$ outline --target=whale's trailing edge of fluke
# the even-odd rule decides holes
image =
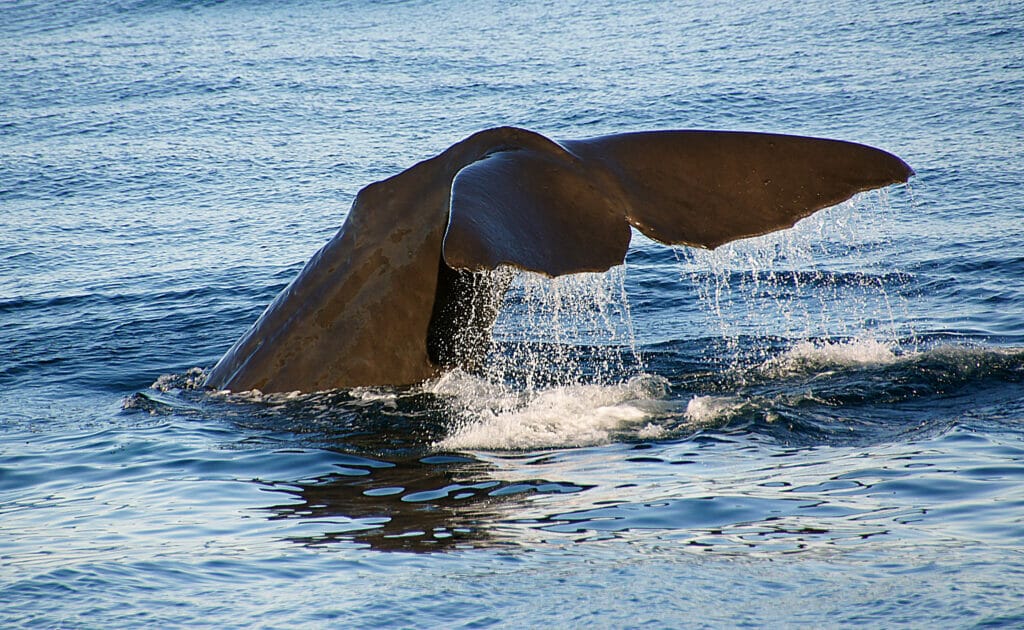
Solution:
[[[366,385],[407,385],[429,378],[445,367],[474,364],[484,350],[504,286],[481,287],[481,282],[502,283],[504,276],[482,278],[472,272],[508,265],[552,276],[585,271],[602,271],[623,262],[633,225],[647,236],[664,243],[713,248],[727,242],[790,227],[801,218],[867,190],[907,181],[914,171],[896,156],[874,148],[848,142],[772,134],[722,131],[662,131],[631,133],[557,143],[533,131],[503,127],[478,132],[436,156],[360,191],[338,235],[325,245],[208,374],[207,385],[218,389],[307,392]]]

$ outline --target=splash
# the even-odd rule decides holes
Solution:
[[[667,393],[667,380],[644,374],[634,335],[624,286],[625,268],[620,266],[604,273],[585,273],[550,279],[527,273],[519,274],[506,295],[500,318],[494,326],[492,351],[478,375],[456,370],[427,385],[428,392],[445,397],[457,418],[450,436],[434,445],[440,449],[522,449],[603,444],[625,429],[635,430],[643,437],[661,436],[661,429],[648,421],[658,413],[657,400]]]
[[[886,192],[864,194],[833,209],[801,221],[794,229],[732,243],[712,251],[688,248],[675,250],[681,276],[695,285],[710,330],[718,330],[719,341],[708,348],[708,362],[739,376],[737,384],[785,377],[793,373],[870,365],[888,365],[909,353],[901,345],[914,334],[896,323],[910,320],[897,312],[908,277],[893,270],[884,257],[889,248],[887,222],[891,210]],[[604,443],[628,427],[632,436],[663,436],[666,414],[682,420],[691,428],[720,423],[749,412],[751,402],[741,397],[695,395],[683,409],[653,411],[659,395],[639,394],[635,385],[647,378],[637,348],[624,283],[625,265],[603,274],[581,274],[552,279],[522,273],[506,297],[493,334],[493,350],[478,381],[461,382],[452,398],[459,419],[450,437],[437,444],[442,448],[530,448]],[[446,392],[454,381],[436,383],[435,393]]]
[[[442,450],[484,449],[489,450],[516,450],[541,448],[586,446],[609,443],[621,432],[632,430],[641,438],[661,437],[662,429],[649,421],[659,415],[660,409],[658,402],[667,392],[667,381],[659,377],[646,375],[632,377],[626,382],[615,384],[583,384],[563,385],[532,391],[519,391],[455,370],[429,385],[428,391],[447,396],[455,408],[460,408],[459,418],[449,436],[433,445]]]
[[[794,228],[728,244],[713,251],[685,248],[675,249],[679,274],[694,283],[710,329],[717,329],[727,352],[721,353],[731,365],[764,363],[775,350],[768,344],[742,344],[742,338],[791,340],[873,338],[883,345],[896,346],[914,342],[915,332],[909,327],[905,294],[911,278],[895,269],[885,256],[891,249],[892,208],[886,190],[861,194],[851,200],[800,221]]]
[[[894,343],[890,341],[884,342],[869,338],[834,341],[827,340],[821,341],[802,340],[798,342],[781,355],[767,360],[760,366],[759,371],[770,376],[779,377],[795,373],[818,371],[833,368],[840,368],[891,365],[911,357],[918,356],[917,352],[904,352]]]
[[[165,393],[176,389],[185,390],[191,390],[200,389],[204,384],[206,377],[205,370],[199,367],[194,367],[181,374],[170,374],[162,375],[149,387],[154,390]]]
[[[603,273],[585,273],[549,278],[530,273],[520,273],[506,295],[500,316],[493,329],[494,350],[488,358],[484,371],[486,378],[496,382],[516,383],[527,392],[553,387],[590,383],[616,383],[641,372],[642,360],[637,350],[625,287],[625,266],[621,265]]]
[[[716,425],[742,412],[749,404],[740,397],[728,396],[695,396],[687,403],[684,418],[692,428]]]

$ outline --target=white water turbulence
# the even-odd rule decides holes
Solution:
[[[667,382],[661,377],[645,375],[635,376],[624,382],[608,384],[580,383],[522,391],[456,370],[429,384],[429,392],[450,397],[460,416],[457,424],[447,437],[434,445],[441,450],[526,450],[539,448],[576,447],[606,444],[626,435],[646,439],[662,437],[665,430],[651,420],[663,412],[657,400],[667,394]]]
[[[908,325],[905,291],[910,279],[885,257],[891,238],[893,208],[887,190],[865,192],[835,207],[804,219],[791,229],[730,243],[712,251],[690,248],[675,248],[681,280],[695,284],[709,331],[718,330],[721,342],[709,358],[723,360],[735,367],[749,367],[772,359],[780,350],[768,340],[774,340],[792,349],[808,349],[807,343],[847,353],[890,353],[897,355],[916,344],[914,332]],[[761,339],[763,343],[740,343],[744,339]]]
[[[813,379],[826,379],[837,374],[863,368],[875,368],[918,360],[924,353],[917,351],[902,353],[894,344],[880,342],[873,339],[852,339],[841,341],[799,341],[787,350],[759,364],[747,367],[734,365],[730,372],[741,392],[733,395],[694,395],[687,404],[683,417],[688,429],[723,425],[732,419],[745,414],[761,417],[768,423],[778,420],[775,410],[776,406],[795,403],[800,399],[817,400],[813,381],[806,383],[802,392],[795,395],[769,396],[762,393],[752,393],[742,384],[753,382],[767,383],[770,390],[772,383],[780,384],[788,379],[809,376]]]
[[[519,273],[505,297],[500,316],[493,329],[492,352],[478,375],[456,370],[426,385],[427,391],[447,398],[457,418],[450,436],[434,445],[445,450],[476,449],[500,450],[583,446],[608,443],[625,433],[642,438],[660,437],[662,429],[650,421],[662,412],[658,401],[667,394],[667,380],[644,373],[632,326],[624,283],[625,265],[600,273],[583,273],[551,279],[528,273]]]
[[[892,365],[903,359],[908,359],[920,355],[915,351],[904,352],[894,342],[882,342],[871,338],[836,341],[817,341],[805,340],[797,342],[785,352],[764,362],[760,367],[763,374],[779,378],[792,374],[835,368],[842,368]]]

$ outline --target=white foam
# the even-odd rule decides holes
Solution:
[[[355,399],[361,402],[370,403],[378,403],[390,408],[396,408],[399,397],[399,393],[392,388],[382,387],[359,387],[349,390],[349,394]]]
[[[669,433],[664,426],[651,423],[649,423],[636,432],[636,437],[645,440],[655,440],[663,438]]]
[[[706,426],[716,424],[731,417],[740,411],[745,404],[743,400],[737,397],[717,396],[695,396],[688,402],[685,414],[686,419],[693,425]]]
[[[453,405],[460,410],[461,420],[449,436],[435,444],[436,448],[446,450],[520,450],[542,448],[587,446],[610,443],[615,433],[634,427],[645,437],[657,437],[660,433],[658,427],[649,422],[659,411],[657,400],[665,395],[667,384],[661,377],[642,375],[623,383],[609,385],[581,384],[560,386],[542,390],[513,392],[502,386],[457,371],[446,375],[429,387],[434,393],[451,395]]]
[[[854,339],[845,341],[801,341],[781,355],[765,362],[761,369],[772,375],[781,375],[809,370],[836,367],[850,367],[891,365],[909,356],[898,352],[898,347],[893,343],[885,343],[871,339]]]

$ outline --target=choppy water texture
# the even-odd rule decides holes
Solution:
[[[7,627],[725,626],[790,624],[891,627],[1024,626],[1024,75],[1024,14],[1016,2],[818,2],[224,3],[125,1],[0,3],[0,625]],[[191,387],[338,227],[354,193],[483,127],[521,125],[560,139],[664,127],[742,129],[835,137],[880,146],[903,156],[919,173],[909,186],[864,196],[804,221],[795,230],[707,252],[665,249],[636,237],[624,270],[552,282],[520,277],[508,298],[486,374],[453,373],[418,387],[331,392],[302,397],[210,394]]]

